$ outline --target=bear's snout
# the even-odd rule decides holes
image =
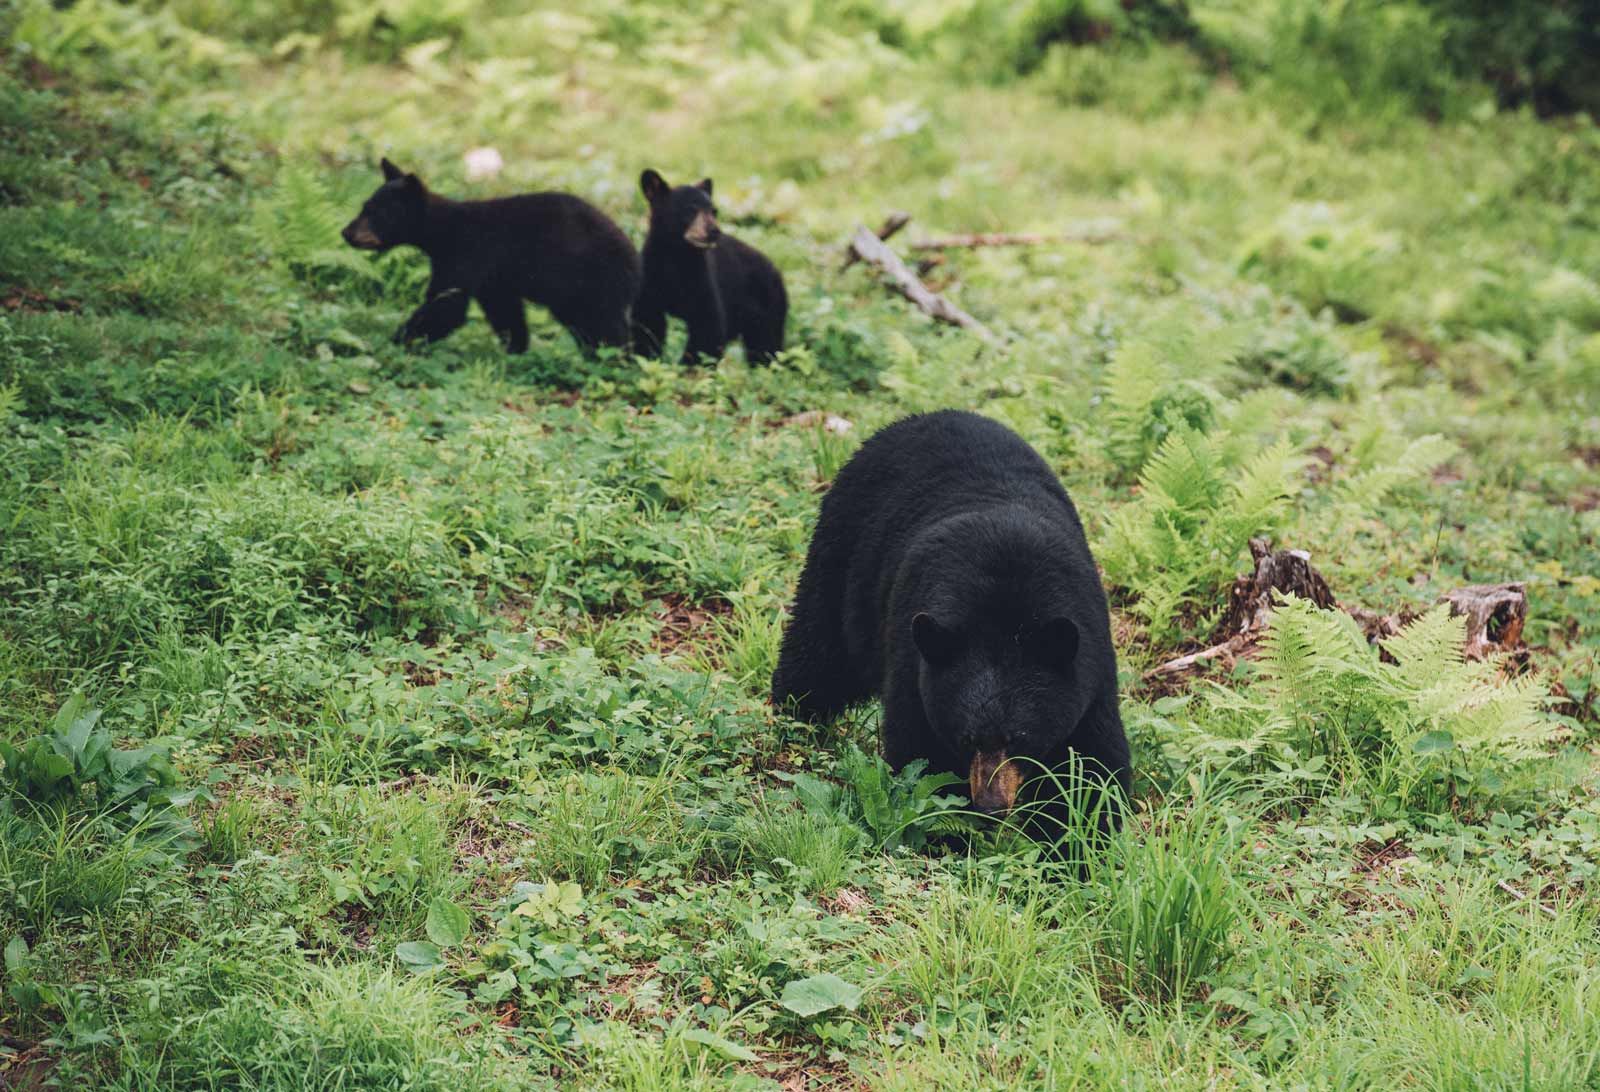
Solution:
[[[365,217],[359,217],[344,228],[341,233],[347,244],[358,249],[379,249],[383,243],[372,230]]]
[[[721,230],[713,214],[702,211],[696,214],[685,233],[685,241],[698,248],[707,249],[714,247],[721,238]]]
[[[1001,816],[1012,809],[1023,781],[1022,765],[1009,759],[1005,751],[1001,750],[980,751],[974,755],[969,772],[969,795],[974,808],[986,815]]]

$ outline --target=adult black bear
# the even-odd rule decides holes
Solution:
[[[665,341],[667,315],[677,316],[687,323],[688,339],[682,362],[693,363],[701,356],[721,358],[729,341],[741,338],[750,363],[767,363],[782,350],[788,303],[781,273],[761,252],[719,229],[712,199],[712,181],[708,178],[692,186],[670,187],[658,172],[646,169],[641,176],[641,188],[650,206],[650,224],[643,250],[644,283],[633,311],[634,340],[637,351],[659,356]]]
[[[605,214],[574,195],[546,192],[489,200],[455,201],[430,192],[416,175],[403,172],[385,158],[381,165],[385,180],[342,233],[347,244],[362,249],[382,250],[398,245],[415,245],[430,257],[432,269],[426,299],[395,335],[396,341],[438,341],[464,324],[470,299],[477,299],[489,323],[511,353],[526,352],[529,342],[523,299],[545,306],[586,351],[601,345],[627,347],[629,339],[628,313],[641,280],[640,257],[625,233]]]
[[[773,679],[772,700],[811,720],[825,719],[876,693],[884,699],[881,735],[884,757],[896,770],[915,758],[967,779],[973,806],[992,815],[1010,810],[1033,763],[1059,770],[1080,758],[1090,808],[1098,808],[1102,829],[1116,829],[1131,781],[1129,751],[1118,708],[1116,665],[1105,595],[1074,506],[1048,464],[1009,428],[973,413],[945,411],[906,418],[875,434],[843,467],[823,501]],[[1041,778],[1030,790],[1051,815],[1063,805]],[[1100,807],[1097,781],[1114,780],[1119,788]]]

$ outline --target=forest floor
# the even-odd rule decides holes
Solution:
[[[707,19],[637,4],[494,15],[393,50],[199,36],[130,6],[85,3],[53,16],[77,31],[24,30],[0,60],[0,697],[1,1085],[89,1089],[475,1089],[1600,1088],[1600,283],[1600,136],[1591,125],[1484,111],[1465,121],[1315,119],[1170,50],[1070,59],[1001,85],[958,78],[940,58],[759,5]],[[956,790],[875,761],[876,706],[813,729],[765,702],[785,611],[826,484],[862,438],[905,414],[954,405],[1006,421],[1048,458],[1076,500],[1110,592],[1137,783],[1128,833],[1083,876],[1046,847],[966,815]],[[790,351],[771,368],[586,358],[538,307],[531,353],[506,357],[477,312],[451,340],[409,353],[389,341],[427,279],[415,250],[371,257],[343,247],[337,232],[378,182],[382,154],[456,197],[570,189],[642,235],[641,170],[714,181],[723,225],[768,252],[788,279]],[[1255,536],[1307,552],[1341,605],[1415,621],[1379,653],[1341,610],[1281,607],[1266,635],[1196,673],[1152,674],[1166,660],[1207,647]],[[910,212],[892,246],[1001,342],[930,321],[842,250],[851,228]],[[1440,596],[1466,584],[1522,584],[1528,620],[1512,655],[1468,663]],[[917,251],[918,240],[975,230],[1091,235],[1038,245]],[[468,183],[464,152],[497,149],[505,170]]]

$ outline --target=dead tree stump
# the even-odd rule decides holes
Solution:
[[[1522,634],[1527,614],[1525,587],[1521,582],[1489,585],[1469,585],[1446,592],[1438,601],[1448,603],[1452,615],[1466,618],[1466,635],[1463,652],[1468,659],[1481,660],[1497,654],[1517,652],[1523,648]]]
[[[1294,549],[1272,550],[1269,540],[1257,538],[1249,540],[1249,547],[1255,566],[1255,573],[1238,576],[1230,589],[1228,605],[1211,638],[1214,644],[1239,636],[1256,634],[1265,629],[1275,605],[1274,596],[1293,595],[1309,600],[1321,609],[1334,609],[1336,601],[1325,579],[1311,564],[1311,556],[1307,551]]]

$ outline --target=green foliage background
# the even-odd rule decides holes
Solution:
[[[1592,125],[1594,5],[1274,0],[668,4],[358,0],[11,3],[0,6],[0,904],[4,1079],[108,1088],[1600,1088],[1600,798],[1595,701],[1600,602],[1600,136]],[[909,411],[971,407],[1013,425],[1053,463],[1079,503],[1110,592],[1139,781],[1128,835],[1102,847],[1071,823],[1053,848],[962,815],[958,787],[877,763],[873,706],[816,730],[767,708],[764,694],[820,493],[862,437]],[[388,343],[427,278],[415,252],[369,257],[341,247],[336,232],[375,183],[383,154],[468,197],[553,187],[582,193],[641,235],[640,170],[715,180],[724,221],[780,264],[791,288],[790,353],[772,369],[585,359],[537,308],[531,353],[508,360],[479,320],[426,353]],[[1150,667],[1206,644],[1253,535],[1309,550],[1344,604],[1420,618],[1379,653],[1339,614],[1284,607],[1257,658],[1175,688],[1149,682]],[[899,207],[914,215],[895,246],[954,231],[1068,232],[1097,240],[948,252],[923,274],[1003,337],[998,349],[931,322],[840,257],[844,237]],[[1528,663],[1465,664],[1438,595],[1465,582],[1526,582]],[[481,145],[502,152],[500,176],[468,183],[462,154]],[[789,421],[812,410],[843,416],[851,433]]]

